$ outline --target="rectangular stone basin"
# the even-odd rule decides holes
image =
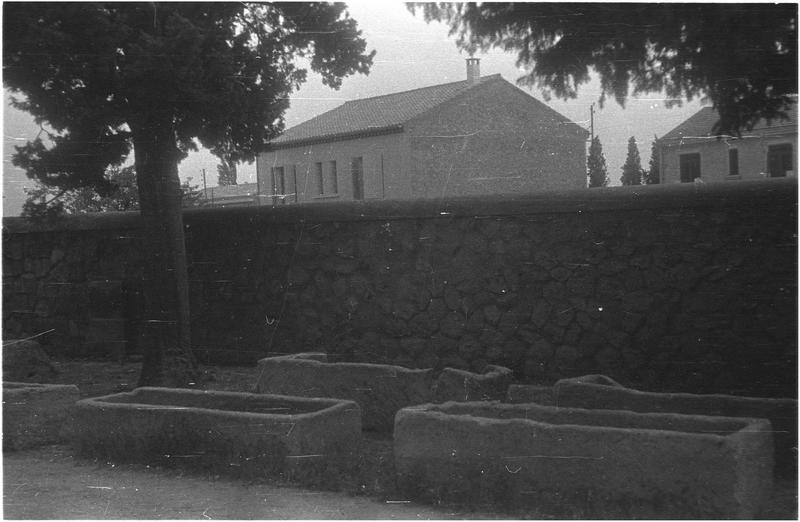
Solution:
[[[485,372],[481,374],[447,368],[435,376],[433,369],[411,369],[394,365],[342,362],[328,362],[327,354],[311,352],[261,359],[258,364],[257,392],[309,397],[328,397],[353,400],[361,407],[363,429],[378,431],[391,431],[394,425],[394,416],[399,409],[411,405],[452,400],[483,400],[504,398],[512,375],[511,369],[488,365]]]
[[[60,442],[63,438],[62,431],[70,410],[79,398],[79,391],[76,385],[61,385],[13,382],[3,382],[3,408],[2,412],[3,428],[3,450],[18,450],[41,445]]]
[[[329,399],[314,399],[247,393],[142,387],[133,391],[79,401],[76,406],[73,437],[80,454],[119,461],[166,465],[177,465],[230,475],[253,477],[274,476],[307,482],[341,471],[345,472],[355,465],[361,438],[360,410],[352,401]]]
[[[555,405],[580,408],[626,410],[641,412],[666,412],[687,414],[716,415],[731,417],[751,417],[768,419],[772,425],[775,451],[775,471],[778,476],[795,477],[797,472],[798,414],[797,400],[792,399],[762,398],[714,394],[667,393],[646,392],[624,387],[612,379],[601,374],[558,380],[553,389]]]
[[[479,506],[499,506],[511,511],[518,508],[533,509],[562,518],[751,518],[759,512],[772,487],[772,433],[767,420],[559,408],[533,404],[469,403],[442,403],[404,408],[397,413],[394,435],[394,451],[398,485],[405,498],[460,503]]]

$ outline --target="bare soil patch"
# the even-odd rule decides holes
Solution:
[[[386,501],[367,496],[282,486],[268,483],[235,481],[216,476],[204,476],[187,474],[175,469],[156,468],[142,465],[116,465],[112,463],[75,459],[69,447],[59,444],[5,455],[3,493],[4,519],[198,519],[423,519],[486,518],[486,514],[457,512],[413,503]]]

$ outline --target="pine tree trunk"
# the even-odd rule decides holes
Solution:
[[[160,121],[145,121],[132,124],[136,171],[139,190],[141,215],[144,221],[143,242],[145,264],[143,272],[144,305],[139,343],[143,351],[143,363],[139,382],[139,386],[160,386],[179,387],[186,386],[195,381],[197,374],[197,364],[191,349],[188,275],[181,203],[181,192],[177,166],[180,156],[170,120],[164,118]]]

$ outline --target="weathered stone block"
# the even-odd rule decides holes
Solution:
[[[582,330],[577,323],[573,322],[567,328],[565,332],[563,342],[567,344],[574,345],[578,344],[582,334]]]
[[[570,307],[565,308],[557,309],[554,315],[555,322],[560,326],[564,326],[565,327],[570,324],[574,316],[574,310]]]
[[[358,267],[358,261],[355,259],[344,257],[333,257],[322,262],[322,268],[326,271],[341,274],[352,274]]]
[[[402,350],[406,352],[409,356],[415,357],[425,351],[427,347],[427,343],[425,339],[411,337],[413,338],[404,338],[400,340],[400,346]]]
[[[555,351],[554,362],[558,369],[564,372],[567,372],[574,368],[576,362],[581,355],[578,349],[569,345],[561,345]]]
[[[481,310],[476,310],[468,315],[468,318],[465,324],[465,329],[470,333],[474,335],[481,334],[487,329],[487,325],[485,323],[485,318]]]
[[[50,258],[50,262],[53,266],[54,265],[60,262],[65,256],[65,252],[61,249],[55,248],[52,252]]]
[[[493,325],[497,325],[499,321],[502,314],[500,310],[494,303],[483,308],[483,314],[487,322]]]
[[[486,359],[492,363],[496,363],[507,358],[521,357],[525,350],[524,345],[520,342],[511,340],[504,345],[494,344],[487,345],[486,349],[484,353]]]
[[[554,348],[550,342],[542,338],[540,338],[531,344],[528,350],[528,356],[540,361],[549,361],[553,356],[554,352]]]
[[[24,265],[22,260],[8,259],[4,259],[2,264],[3,272],[3,276],[11,276],[15,277],[19,276],[23,273],[24,269]]]
[[[412,302],[404,301],[395,301],[392,306],[392,314],[402,320],[406,321],[414,317],[417,311],[416,308]]]
[[[627,333],[619,331],[613,330],[606,333],[606,338],[611,345],[617,348],[622,348],[628,346],[630,342],[630,337]]]
[[[554,343],[561,343],[563,340],[566,331],[565,328],[559,326],[553,323],[548,323],[541,329],[543,336],[549,339]]]
[[[121,315],[123,304],[122,281],[118,280],[98,280],[87,283],[89,311],[94,317],[103,318],[107,318]]]
[[[449,337],[456,339],[460,338],[464,331],[465,327],[465,320],[455,312],[451,312],[442,319],[439,326],[441,333]]]
[[[404,408],[397,414],[394,433],[394,452],[398,486],[404,498],[489,505],[496,509],[535,508],[549,514],[585,518],[753,518],[769,498],[772,481],[772,434],[768,420],[558,408],[529,404],[481,403],[450,403]]]
[[[564,284],[556,281],[550,281],[543,286],[542,294],[546,301],[552,305],[552,304],[560,302],[564,298],[565,294],[565,288]]]
[[[550,276],[555,280],[564,282],[570,277],[571,271],[566,268],[561,266],[558,266],[550,270]]]
[[[14,260],[22,260],[24,256],[24,247],[22,241],[16,240],[18,241],[3,241],[3,253],[4,257]]]
[[[556,404],[560,406],[599,409],[626,410],[641,412],[658,412],[700,415],[717,415],[727,417],[763,418],[769,420],[774,431],[775,469],[781,475],[796,476],[798,435],[797,426],[798,405],[795,399],[780,399],[745,397],[717,394],[664,393],[646,392],[626,388],[610,378],[602,375],[588,375],[580,377],[559,380],[555,386]]]
[[[481,352],[482,346],[477,339],[471,336],[464,336],[459,343],[458,352],[461,357],[467,361],[471,360]]]
[[[620,352],[612,347],[608,346],[600,349],[596,355],[595,353],[595,360],[598,366],[602,371],[615,370],[619,368],[622,361]]]
[[[3,381],[38,381],[50,379],[57,374],[57,370],[46,353],[37,342],[30,340],[3,340],[2,352]]]
[[[3,430],[3,450],[18,450],[61,441],[64,437],[62,430],[70,410],[79,398],[79,391],[76,386],[12,382],[3,380],[3,406],[2,410]]]
[[[299,286],[304,284],[309,281],[310,277],[307,271],[301,267],[294,265],[289,268],[287,275],[287,283],[290,285],[294,285]]]
[[[38,278],[44,278],[47,274],[50,268],[50,258],[41,258],[39,259],[33,259],[33,270],[34,275]]]
[[[447,286],[444,290],[444,302],[447,307],[448,308],[453,311],[457,311],[461,309],[461,296],[457,289],[451,286]]]
[[[531,323],[538,328],[542,328],[547,322],[547,319],[552,309],[552,308],[547,302],[543,301],[539,301],[534,304],[532,315],[531,313]]]
[[[557,262],[549,252],[541,250],[537,250],[533,255],[534,263],[545,270],[549,270],[556,266]]]

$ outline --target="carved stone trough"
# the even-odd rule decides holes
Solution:
[[[312,482],[333,473],[347,472],[356,462],[361,440],[360,411],[354,402],[334,399],[315,399],[246,393],[143,387],[129,392],[82,400],[75,405],[74,442],[80,454],[116,460],[168,465],[173,464],[224,474],[249,477],[278,476],[303,482]]]
[[[768,497],[772,483],[772,437],[767,420],[664,414],[645,414],[622,411],[557,408],[532,404],[470,403],[441,403],[404,408],[398,412],[394,432],[394,452],[398,486],[406,498],[504,507],[509,510],[536,508],[568,518],[683,518],[688,517],[751,518],[757,514]]]
[[[612,379],[600,374],[559,380],[553,388],[554,403],[559,406],[583,408],[625,410],[640,412],[666,412],[687,414],[716,415],[731,417],[752,417],[768,419],[772,425],[775,451],[774,457],[776,474],[780,476],[795,476],[797,468],[798,418],[798,402],[793,399],[761,398],[713,394],[667,393],[644,392],[624,387]]]
[[[365,430],[391,431],[397,410],[407,406],[432,402],[502,399],[512,378],[512,371],[504,367],[488,365],[484,373],[480,374],[449,368],[436,375],[433,369],[411,369],[393,365],[343,362],[335,363],[329,362],[326,353],[302,353],[290,355],[260,359],[256,392],[309,397],[329,397],[352,400],[360,405],[362,412],[362,425]]]
[[[3,408],[2,412],[3,428],[3,450],[18,450],[61,441],[63,437],[62,431],[70,410],[79,398],[78,386],[12,382],[3,382]]]

